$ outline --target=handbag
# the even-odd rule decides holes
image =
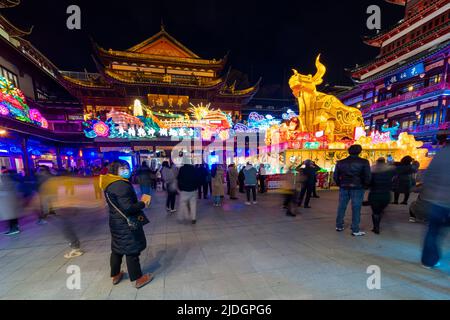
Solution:
[[[131,216],[129,217],[124,214],[111,200],[107,192],[105,192],[105,194],[108,204],[109,204],[125,219],[126,219],[128,225],[132,231],[135,231],[142,227],[150,222],[144,213],[141,213],[135,216]]]

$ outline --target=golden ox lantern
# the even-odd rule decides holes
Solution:
[[[323,131],[327,135],[330,142],[341,140],[345,138],[353,139],[355,127],[364,127],[364,122],[360,110],[345,105],[334,96],[325,94],[317,91],[316,87],[323,82],[323,77],[326,72],[326,68],[320,61],[320,54],[316,60],[317,73],[313,76],[300,74],[297,70],[293,69],[294,74],[289,81],[289,85],[298,101],[299,111],[299,119],[300,125],[299,129],[303,132],[314,132]]]

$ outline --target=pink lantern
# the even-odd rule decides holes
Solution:
[[[30,109],[29,112],[30,119],[37,122],[42,122],[42,118],[43,118],[39,111],[36,109]]]
[[[4,116],[8,116],[10,113],[9,109],[4,105],[2,104],[0,104],[0,115]]]
[[[109,127],[102,121],[98,121],[98,122],[94,124],[93,129],[97,136],[102,137],[108,137],[109,135]]]
[[[43,117],[42,116],[40,123],[41,123],[41,127],[47,129],[48,129],[48,127],[49,125],[47,120]]]

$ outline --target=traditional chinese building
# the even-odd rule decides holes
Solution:
[[[189,108],[200,105],[209,107],[213,110],[220,110],[231,115],[231,118],[239,118],[243,108],[252,98],[259,88],[259,80],[253,87],[241,88],[239,83],[234,82],[229,78],[230,70],[225,70],[228,54],[220,59],[203,59],[182,44],[172,36],[161,25],[161,31],[142,42],[126,50],[105,49],[94,42],[94,57],[98,73],[62,72],[62,80],[68,90],[82,102],[86,118],[107,120],[107,115],[129,113],[135,116],[142,112],[142,108],[157,113],[159,118],[169,115],[191,115]],[[132,150],[170,150],[174,143],[169,137],[147,139],[143,138],[144,133],[129,127],[129,134],[135,134],[143,139],[95,139],[97,145],[104,148],[113,146],[119,149],[125,145],[130,146]]]
[[[0,0],[0,165],[8,168],[15,169],[20,172],[29,172],[39,164],[44,164],[61,167],[66,166],[72,161],[77,162],[80,149],[88,146],[91,142],[82,135],[81,125],[83,118],[83,110],[81,105],[65,88],[59,80],[59,69],[26,39],[32,30],[24,30],[16,26],[6,18],[8,9],[17,5],[21,1]]]
[[[380,52],[376,58],[349,70],[356,85],[354,89],[344,93],[340,97],[345,104],[360,108],[363,114],[367,128],[380,130],[383,125],[390,127],[399,126],[398,133],[406,131],[415,135],[417,139],[435,144],[437,135],[449,132],[450,116],[448,111],[450,90],[449,78],[450,28],[450,3],[446,0],[390,0],[392,4],[405,6],[405,17],[393,27],[378,33],[374,36],[365,38],[366,44],[379,48]]]
[[[153,110],[165,112],[186,113],[190,105],[205,104],[210,103],[213,108],[239,115],[242,107],[246,105],[256,92],[260,82],[249,88],[237,89],[238,84],[234,83],[230,84],[227,78],[228,73],[224,70],[227,60],[227,56],[221,59],[205,59],[198,56],[171,36],[162,26],[160,32],[142,42],[126,50],[119,50],[105,49],[94,43],[95,57],[98,73],[87,73],[63,72],[66,87],[83,102],[86,114],[92,113],[96,115],[112,109],[127,112],[137,98]]]

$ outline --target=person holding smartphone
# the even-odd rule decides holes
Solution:
[[[108,174],[100,176],[100,185],[105,194],[109,208],[109,223],[112,241],[111,246],[111,256],[110,260],[112,281],[115,286],[123,279],[124,272],[120,270],[123,256],[125,256],[130,280],[136,288],[141,288],[153,280],[153,274],[147,274],[143,275],[139,259],[140,254],[147,246],[145,234],[141,224],[135,229],[130,228],[126,218],[143,214],[142,210],[150,205],[151,200],[151,196],[144,193],[139,201],[135,191],[129,180],[131,176],[131,172],[128,162],[119,160],[111,163]]]

